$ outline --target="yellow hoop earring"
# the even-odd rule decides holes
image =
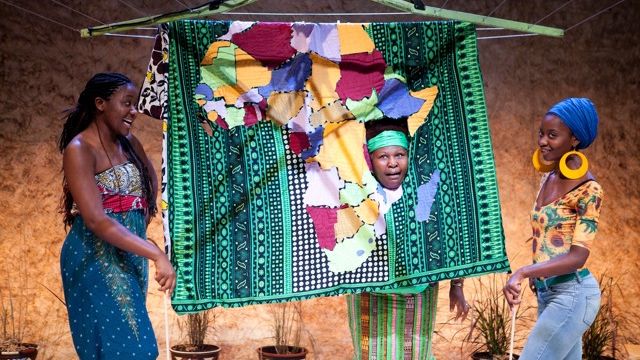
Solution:
[[[559,169],[561,174],[565,177],[569,179],[577,179],[583,177],[587,173],[589,164],[587,159],[585,155],[577,151],[573,150],[568,152],[563,155],[559,162]],[[570,169],[567,164],[567,160],[570,155],[575,155],[579,157],[581,161],[580,167],[576,169]]]
[[[549,163],[545,162],[541,159],[540,153],[540,149],[536,149],[533,154],[532,158],[532,162],[534,167],[537,171],[545,173],[551,171],[555,168],[556,164],[553,162]]]

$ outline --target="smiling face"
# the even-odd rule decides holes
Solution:
[[[394,145],[380,148],[370,154],[373,171],[375,177],[382,186],[388,189],[394,190],[400,187],[407,173],[408,163],[407,151],[404,147]]]
[[[560,118],[554,115],[548,114],[541,121],[538,137],[538,144],[542,156],[545,161],[553,162],[558,161],[567,152],[572,150],[578,143],[578,141],[569,129]]]
[[[99,97],[95,99],[95,104],[98,111],[99,117],[112,134],[124,136],[128,135],[132,124],[137,114],[135,106],[135,100],[137,96],[137,91],[133,84],[129,83],[118,88],[107,100]]]

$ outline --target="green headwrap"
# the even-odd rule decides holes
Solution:
[[[367,141],[368,151],[371,153],[378,149],[388,146],[400,146],[408,150],[408,141],[407,137],[403,132],[394,130],[387,130],[383,131],[374,137]]]

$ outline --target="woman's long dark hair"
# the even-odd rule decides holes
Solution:
[[[59,149],[62,154],[72,139],[91,125],[95,119],[96,114],[95,99],[100,98],[107,100],[120,88],[133,82],[123,74],[115,73],[98,73],[89,80],[79,97],[76,106],[69,111],[59,140]],[[142,177],[144,196],[148,204],[147,212],[152,216],[156,215],[157,209],[154,193],[152,195],[152,181],[148,169],[135,151],[127,138],[119,137],[119,141],[127,157],[138,169]],[[72,211],[74,200],[68,186],[67,179],[63,177],[63,193],[60,206],[60,210],[64,217],[63,221],[66,226],[71,226],[76,216]]]

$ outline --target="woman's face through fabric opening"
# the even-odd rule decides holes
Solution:
[[[545,161],[554,162],[558,161],[566,152],[570,151],[579,143],[570,130],[559,117],[548,113],[541,121],[538,137],[538,144],[542,156]]]
[[[407,173],[408,163],[407,149],[400,146],[393,145],[380,148],[370,154],[373,171],[375,177],[382,186],[390,190],[394,190],[400,187]]]

